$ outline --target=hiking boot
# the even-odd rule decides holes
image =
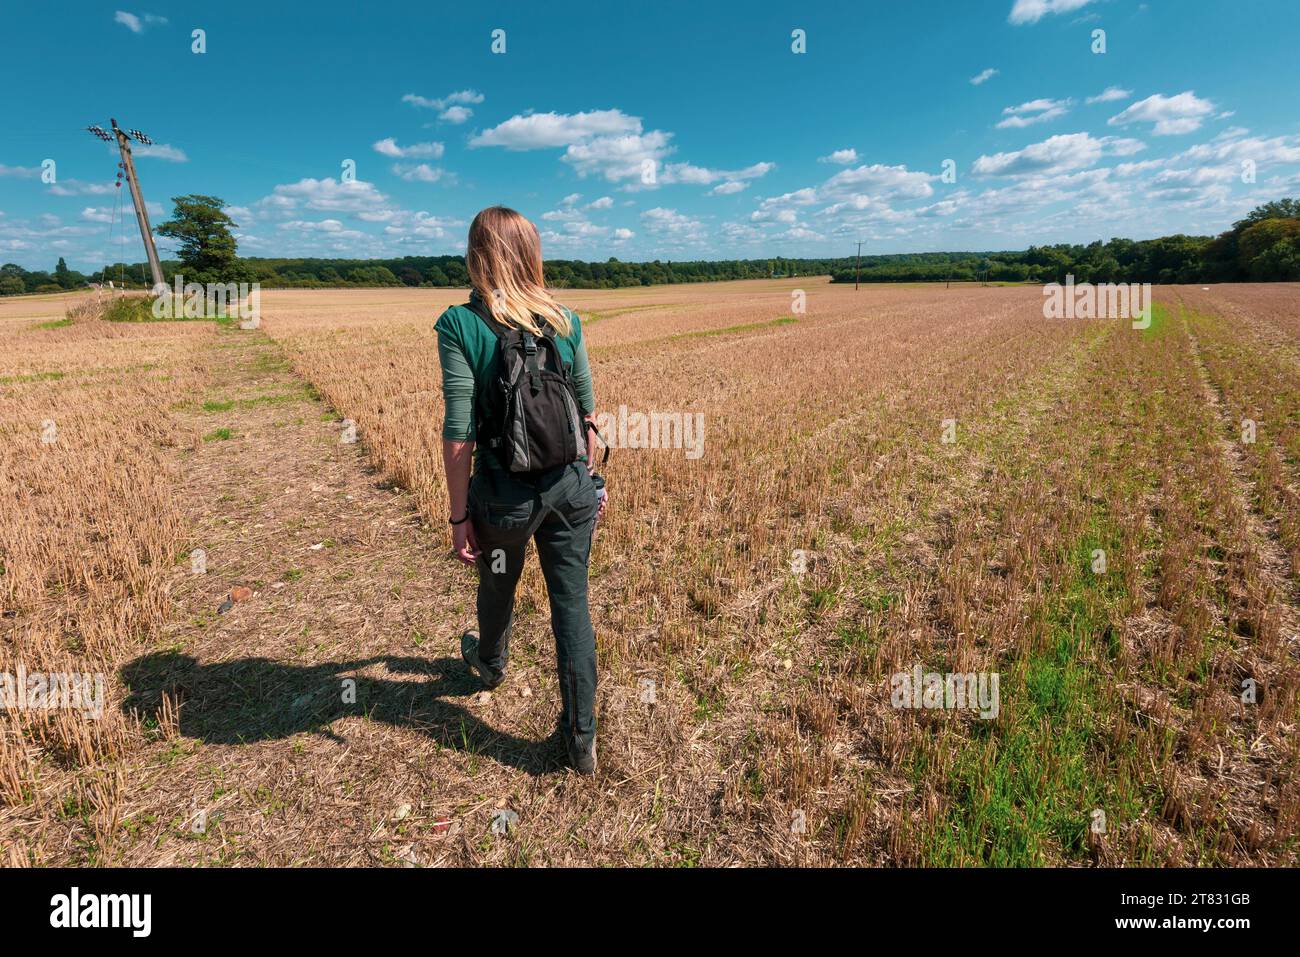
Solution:
[[[461,653],[464,661],[472,673],[479,678],[487,690],[492,690],[501,684],[505,677],[504,673],[494,676],[491,668],[484,664],[478,656],[479,635],[474,631],[468,631],[461,638]]]
[[[589,749],[583,749],[570,739],[568,746],[568,752],[571,765],[579,775],[591,775],[595,773],[597,766],[597,758],[595,742],[593,741]]]

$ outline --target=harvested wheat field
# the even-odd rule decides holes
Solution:
[[[433,321],[463,291],[374,289],[264,292],[261,329],[202,321],[107,324],[55,297],[9,300],[0,309],[1,671],[103,673],[103,713],[6,711],[0,741],[2,863],[128,865],[1295,865],[1300,824],[1300,736],[1300,288],[1284,284],[1159,288],[1149,329],[1114,320],[1045,320],[1040,287],[843,286],[809,278],[574,292],[561,297],[583,316],[599,411],[700,415],[700,447],[615,447],[604,470],[612,498],[593,550],[592,601],[599,651],[600,772],[590,780],[565,770],[554,728],[559,702],[544,586],[534,562],[522,581],[509,679],[484,693],[459,661],[458,638],[474,621],[474,573],[451,560],[441,465],[441,403]],[[998,676],[996,716],[968,709],[896,707],[894,677],[918,670]]]

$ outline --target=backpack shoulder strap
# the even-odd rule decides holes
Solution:
[[[490,312],[482,302],[472,299],[463,305],[478,316],[500,342],[504,343],[507,334],[505,329],[492,317]]]

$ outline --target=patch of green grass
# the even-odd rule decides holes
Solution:
[[[57,371],[50,371],[12,376],[0,377],[0,385],[18,384],[42,381],[57,381],[65,378],[65,373]]]
[[[249,408],[261,405],[272,405],[298,401],[312,401],[317,397],[313,388],[308,386],[288,392],[263,395],[248,399],[239,400],[240,408]]]
[[[288,360],[282,355],[275,351],[266,351],[259,354],[252,363],[254,370],[260,372],[284,372],[292,370]]]
[[[1090,565],[1093,548],[1113,549],[1117,536],[1095,527],[1071,552],[1074,571],[1050,609],[1043,642],[999,681],[1001,719],[973,723],[971,741],[958,752],[946,789],[953,799],[946,824],[929,833],[924,851],[928,864],[942,866],[981,864],[1004,867],[1050,865],[1061,855],[1077,860],[1086,853],[1090,813],[1098,808],[1114,820],[1132,819],[1142,813],[1151,798],[1142,799],[1133,783],[1115,774],[1099,774],[1095,761],[1106,749],[1098,716],[1105,708],[1103,675],[1092,662],[1114,652],[1109,636],[1110,608],[1119,606],[1124,590],[1122,575],[1092,573]],[[1108,754],[1108,763],[1113,770],[1117,754]]]
[[[112,299],[103,313],[103,320],[111,322],[145,322],[168,321],[155,318],[153,311],[154,300],[148,296],[120,296]]]
[[[819,615],[836,604],[837,596],[834,590],[827,588],[818,588],[808,591],[807,599],[809,612],[814,616]]]
[[[204,412],[212,413],[229,411],[234,408],[235,403],[234,400],[211,400],[203,402],[202,407]]]
[[[581,324],[585,326],[607,319],[630,313],[680,307],[680,304],[671,303],[653,304],[635,306],[620,307],[597,312],[591,312],[580,316]]]
[[[842,648],[847,649],[861,648],[870,651],[875,649],[879,643],[880,636],[878,631],[867,628],[857,623],[840,626],[835,633],[835,637]]]
[[[678,340],[687,338],[708,337],[754,331],[760,329],[792,324],[798,321],[794,316],[784,316],[773,320],[733,325],[716,329],[698,330],[675,334],[669,337],[670,340]]]
[[[233,430],[227,427],[223,427],[214,430],[202,437],[205,442],[230,440],[234,435]]]
[[[65,319],[54,320],[38,323],[32,328],[41,329],[52,329],[63,328],[72,325],[74,320],[70,318],[63,318]]]
[[[1141,330],[1144,337],[1150,338],[1162,334],[1170,318],[1170,313],[1167,307],[1162,304],[1151,303],[1151,318],[1149,326]]]

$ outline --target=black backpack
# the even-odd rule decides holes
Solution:
[[[508,328],[493,319],[484,303],[474,299],[466,306],[482,319],[498,340],[498,376],[486,386],[483,404],[476,403],[476,430],[479,443],[491,449],[504,469],[517,473],[535,473],[572,463],[586,452],[586,424],[579,412],[570,365],[564,363],[550,327],[540,338],[524,330]]]

